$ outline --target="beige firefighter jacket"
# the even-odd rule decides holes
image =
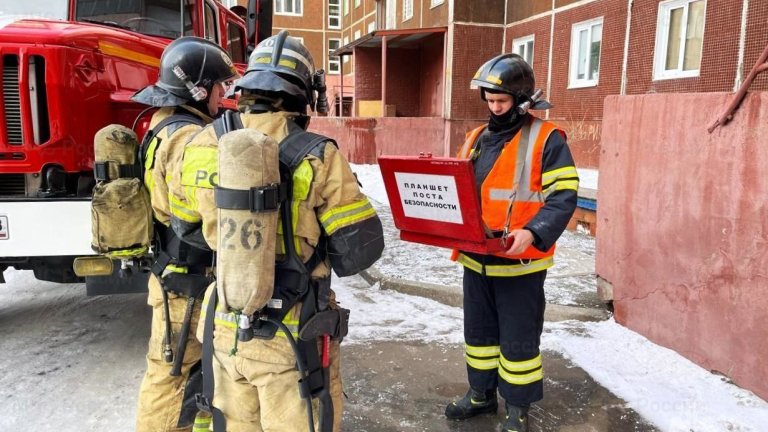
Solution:
[[[366,196],[361,192],[356,178],[345,158],[332,143],[327,142],[320,156],[309,154],[293,173],[294,199],[292,203],[295,239],[300,257],[305,262],[311,257],[323,233],[330,236],[337,230],[377,217]],[[213,127],[207,126],[186,145],[180,165],[171,178],[169,196],[172,225],[175,231],[191,241],[197,231],[198,241],[204,241],[212,249],[217,249],[218,213],[214,198],[214,188],[217,184],[218,168],[217,138]],[[236,339],[237,322],[233,313],[222,309],[221,303],[215,315],[214,348],[219,352],[236,352],[237,357],[264,364],[269,364],[272,371],[293,370],[296,359],[285,335],[281,331],[271,340],[258,340],[237,344]],[[258,114],[240,114],[244,127],[255,129],[280,142],[288,135],[289,121],[295,114],[279,112]],[[331,351],[331,393],[336,412],[334,430],[340,430],[342,405],[339,365],[338,341],[333,341]],[[297,338],[300,302],[283,318],[283,322]],[[312,276],[318,278],[330,276],[330,266],[326,260],[313,269]],[[213,289],[208,289],[201,313],[201,322],[205,321],[206,305]],[[285,385],[293,389],[296,385],[296,376],[291,374]],[[276,251],[283,251],[282,237],[279,231],[276,240]],[[201,341],[203,326],[199,326],[197,336]],[[331,308],[336,307],[334,295],[331,293]],[[219,400],[226,396],[216,395]]]
[[[145,185],[149,191],[155,219],[166,226],[170,224],[171,213],[169,203],[169,189],[168,184],[171,179],[171,175],[178,170],[178,165],[181,161],[185,144],[203,128],[194,124],[186,124],[174,130],[173,125],[166,127],[155,136],[156,145],[149,147],[155,149],[150,153],[154,160],[149,168],[145,170]],[[176,107],[163,107],[153,114],[149,127],[151,129],[168,117],[174,114]],[[184,109],[208,123],[212,121],[210,117],[193,108],[182,105],[180,108]],[[157,142],[162,142],[158,146]]]

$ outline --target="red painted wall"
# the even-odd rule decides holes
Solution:
[[[417,155],[421,152],[432,153],[438,157],[446,154],[445,144],[446,120],[438,117],[426,118],[395,118],[391,117],[377,118],[363,118],[313,117],[308,130],[334,138],[345,156],[350,162],[355,163],[375,164],[378,156],[383,154],[398,155]]]
[[[768,132],[768,92],[749,94],[730,124],[708,135],[706,129],[727,105],[731,97],[726,93],[660,94],[605,98],[600,178],[611,180],[600,182],[599,193],[596,272],[614,285],[615,320],[660,344],[672,348],[708,370],[718,371],[763,398],[768,398],[768,326],[768,206],[768,178],[764,175],[768,161],[768,149],[763,138]]]

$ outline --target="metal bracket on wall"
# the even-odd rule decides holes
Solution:
[[[768,70],[768,45],[758,59],[755,65],[735,95],[735,96],[724,113],[707,129],[710,134],[719,126],[724,126],[732,119],[735,112],[738,108],[745,97],[749,88],[756,77],[756,76],[765,71]]]

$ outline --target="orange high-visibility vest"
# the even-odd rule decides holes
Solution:
[[[544,204],[544,198],[542,192],[542,163],[544,147],[550,135],[557,130],[565,137],[565,133],[554,124],[531,116],[528,121],[503,148],[488,175],[481,185],[482,218],[487,227],[494,231],[502,231],[506,226],[509,219],[508,231],[522,228],[533,218]],[[494,255],[512,259],[539,259],[553,256],[555,248],[554,244],[549,250],[543,252],[531,246],[518,256],[499,253]],[[470,158],[474,144],[486,126],[484,125],[469,132],[458,154],[458,158]],[[511,204],[511,214],[508,212]]]

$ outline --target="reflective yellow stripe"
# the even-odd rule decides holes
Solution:
[[[529,360],[521,361],[511,361],[505,358],[502,353],[500,363],[502,367],[511,372],[524,372],[541,367],[542,363],[541,355]]]
[[[572,190],[578,192],[578,188],[579,182],[578,180],[560,180],[562,181],[557,181],[547,188],[543,193],[544,196],[547,197],[552,193],[559,190]]]
[[[458,257],[456,261],[465,267],[477,273],[482,273],[482,265],[477,261],[470,258],[463,254],[459,253]]]
[[[148,253],[148,247],[140,247],[138,248],[134,248],[115,251],[111,251],[104,254],[106,256],[117,259],[128,258],[145,255]]]
[[[165,269],[165,271],[167,271],[177,273],[187,274],[189,269],[185,266],[177,266],[172,264],[168,264]]]
[[[198,412],[195,419],[192,431],[195,432],[208,432],[210,429],[211,421],[211,417],[206,413]]]
[[[182,165],[182,173],[181,182],[183,186],[191,186],[211,189],[216,185],[218,174],[218,157],[217,148],[213,147],[202,147],[190,146],[185,149]]]
[[[293,173],[292,180],[293,193],[291,207],[292,228],[295,235],[299,217],[299,209],[301,202],[305,201],[308,197],[312,181],[314,177],[314,172],[308,160],[303,160],[296,168]],[[301,256],[301,245],[298,236],[294,235],[294,242],[297,253]]]
[[[229,313],[217,311],[215,315],[214,324],[222,326],[231,329],[237,329],[238,326],[237,315],[231,312]],[[299,326],[299,320],[290,313],[283,319],[283,322],[290,331],[294,338],[298,338]],[[284,331],[278,330],[275,335],[278,336],[285,337]],[[201,312],[201,321],[205,317],[205,313],[203,309]],[[203,302],[203,307],[207,306],[207,302]]]
[[[236,314],[224,312],[217,310],[214,317],[214,323],[228,328],[235,329],[238,327],[238,322]],[[206,302],[205,301],[203,305],[204,307]],[[201,317],[203,314],[201,310]],[[221,305],[217,305],[217,308]]]
[[[184,197],[186,201],[186,208],[191,209],[195,211],[199,208],[199,203],[196,192],[196,188],[192,186],[186,186],[184,192]],[[184,203],[184,200],[179,202]]]
[[[524,385],[532,383],[543,379],[543,369],[539,369],[527,374],[513,374],[508,372],[502,368],[499,368],[499,376],[505,381],[511,384],[516,385]]]
[[[542,359],[540,355],[528,360],[518,361],[511,361],[505,358],[502,353],[500,360],[500,364],[499,373],[500,377],[509,383],[515,385],[525,385],[543,379]]]
[[[104,54],[138,62],[156,68],[160,67],[160,59],[156,57],[142,53],[104,41],[99,41],[99,48]]]
[[[498,345],[494,346],[472,346],[465,344],[465,348],[466,354],[476,357],[483,357],[500,356],[500,348]]]
[[[465,355],[466,363],[471,367],[475,369],[482,370],[490,370],[497,369],[499,364],[499,359],[498,357],[483,359],[479,359],[472,357],[468,355]]]
[[[320,220],[327,234],[330,235],[340,228],[352,225],[362,220],[372,217],[376,215],[375,211],[366,197],[364,199],[348,205],[336,207],[332,209],[320,216]]]
[[[298,338],[299,326],[299,312],[295,306],[291,311],[288,312],[282,321],[290,331],[294,338]],[[286,337],[282,330],[278,330],[275,335],[281,337]]]
[[[566,166],[553,170],[542,173],[542,184],[546,185],[559,178],[571,178],[578,177],[578,172],[574,166]]]
[[[169,204],[170,210],[172,215],[186,222],[191,223],[199,223],[201,219],[200,215],[195,211],[187,204],[177,198],[171,194],[169,194]]]
[[[151,194],[154,188],[155,184],[154,178],[151,171],[147,170],[144,174],[144,184],[146,188],[149,192]]]
[[[503,277],[513,277],[533,273],[547,269],[554,265],[554,261],[553,257],[548,257],[536,260],[533,260],[529,263],[525,264],[495,265],[485,265],[485,274],[488,276]],[[477,273],[483,273],[483,266],[478,262],[465,255],[460,253],[457,260],[460,264]]]

